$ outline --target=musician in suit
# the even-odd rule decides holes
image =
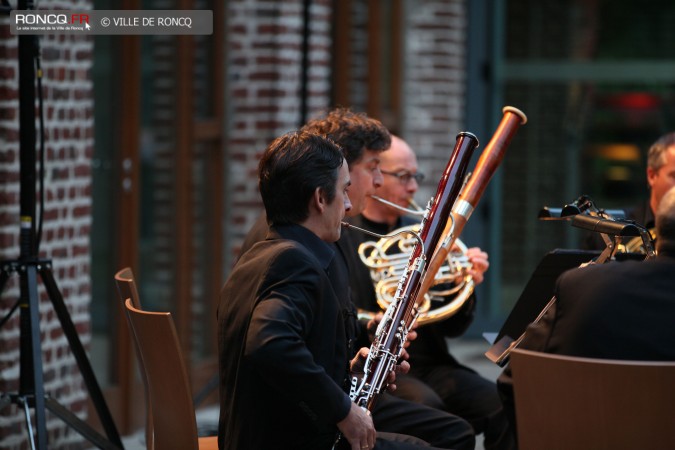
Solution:
[[[495,384],[459,362],[449,351],[446,339],[462,335],[473,321],[476,297],[472,295],[455,315],[440,322],[417,327],[417,337],[409,346],[411,369],[409,374],[398,378],[396,396],[417,402],[460,416],[471,423],[476,433],[484,433],[484,445],[486,449],[508,449],[513,447],[514,441],[505,418]],[[392,136],[392,146],[381,155],[381,171],[383,175],[383,183],[376,191],[377,196],[408,209],[423,177],[418,170],[416,155],[407,143],[397,136]],[[419,224],[421,219],[408,216],[402,211],[375,199],[367,198],[366,207],[361,215],[349,218],[350,223],[373,232],[384,235],[404,226]],[[380,311],[368,268],[361,263],[357,268],[360,275],[351,277],[351,287],[356,306],[367,311]],[[476,284],[482,282],[484,272],[489,268],[488,255],[478,247],[468,248],[467,256],[472,265],[470,272]],[[348,229],[355,255],[361,242],[372,241],[373,237],[354,229]]]
[[[309,133],[289,133],[273,141],[263,155],[259,167],[259,185],[270,226],[269,238],[254,245],[239,261],[223,287],[217,313],[221,399],[221,412],[219,424],[219,449],[331,449],[339,429],[342,434],[341,448],[412,450],[431,447],[418,440],[403,437],[399,440],[377,440],[371,416],[351,401],[345,390],[351,353],[346,336],[345,318],[340,313],[341,306],[333,286],[347,280],[334,278],[341,272],[335,270],[335,252],[330,244],[339,238],[345,213],[352,207],[347,193],[351,183],[348,169],[340,148],[325,138]],[[351,365],[362,363],[368,349],[362,349]],[[405,361],[396,369],[406,371],[409,367]]]
[[[634,206],[626,209],[626,218],[634,221],[650,230],[655,228],[655,211],[665,193],[671,188],[675,186],[675,131],[660,136],[651,146],[648,152],[647,161],[646,176],[649,189],[649,195],[645,200]],[[606,246],[598,233],[591,233],[585,240],[585,247],[593,249],[601,249]],[[626,239],[624,243],[628,243],[631,239]]]
[[[341,147],[349,168],[351,183],[349,193],[351,208],[346,214],[359,214],[365,206],[366,198],[374,193],[377,186],[382,185],[382,175],[379,168],[381,155],[391,145],[391,138],[387,129],[377,120],[345,108],[335,108],[325,115],[309,121],[301,130],[328,137]],[[393,396],[386,392],[379,395],[371,411],[375,428],[380,432],[398,433],[417,437],[438,448],[455,449],[473,449],[475,445],[473,429],[468,422],[449,413]],[[344,229],[339,240],[333,245],[336,256],[333,271],[341,273],[342,281],[335,286],[345,324],[348,343],[352,351],[356,351],[356,341],[360,335],[366,335],[365,328],[358,321],[350,290],[350,279],[356,274],[354,267],[363,267],[359,257],[353,250],[353,245]],[[240,254],[242,259],[256,243],[265,239],[268,232],[268,227],[264,216],[258,219],[245,238]],[[366,340],[361,343],[367,347],[370,343]],[[415,338],[414,331],[409,338]]]
[[[573,269],[563,273],[557,280],[555,290],[556,301],[539,322],[528,327],[519,348],[556,354],[584,357],[629,360],[675,361],[675,328],[671,322],[675,312],[675,227],[675,188],[671,188],[662,198],[656,210],[657,258],[641,261],[617,261]],[[515,419],[511,373],[508,366],[498,378],[498,387],[515,431]]]
[[[647,164],[646,173],[650,194],[648,200],[627,211],[627,217],[631,219],[651,230],[655,225],[655,217],[654,213],[657,209],[663,197],[668,190],[675,186],[675,131],[662,136],[650,147],[647,158]]]

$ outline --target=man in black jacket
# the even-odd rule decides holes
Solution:
[[[322,117],[309,121],[301,130],[327,137],[340,145],[349,167],[351,183],[349,196],[352,206],[348,214],[359,214],[364,207],[366,198],[383,182],[379,164],[382,152],[388,149],[391,142],[389,132],[380,122],[361,113],[356,113],[344,108],[337,108]],[[372,410],[372,417],[377,430],[414,436],[428,442],[436,448],[473,449],[475,440],[471,426],[461,418],[433,408],[395,397],[387,393],[379,394]],[[340,240],[333,246],[336,253],[334,272],[342,272],[345,277],[344,281],[335,287],[345,321],[346,332],[349,345],[356,350],[356,339],[362,331],[356,318],[356,309],[351,300],[349,281],[355,274],[353,264],[361,265],[351,243],[345,240],[348,235],[343,231]],[[265,217],[261,217],[247,235],[240,252],[242,259],[257,242],[265,239],[268,229]],[[363,345],[370,345],[366,340]]]
[[[266,150],[259,164],[259,185],[270,226],[267,239],[257,243],[242,256],[222,289],[218,312],[218,331],[221,403],[219,449],[297,449],[318,450],[331,448],[339,430],[342,435],[339,448],[413,450],[428,446],[416,440],[409,439],[405,442],[376,439],[375,429],[368,413],[352,403],[345,390],[349,372],[350,351],[342,308],[334,287],[345,283],[335,265],[335,253],[331,244],[340,238],[343,215],[352,207],[347,193],[351,183],[347,165],[338,146],[322,137],[307,133],[291,133],[278,138]],[[396,370],[406,371],[408,367],[404,361]],[[351,365],[365,357],[363,350]]]
[[[617,261],[573,269],[563,273],[557,280],[555,290],[556,301],[539,322],[529,325],[519,348],[556,354],[584,357],[629,360],[675,361],[675,329],[672,318],[675,314],[675,211],[675,188],[671,188],[663,197],[656,213],[657,257],[646,261]],[[508,366],[498,378],[498,385],[514,429],[516,429],[511,372]]]

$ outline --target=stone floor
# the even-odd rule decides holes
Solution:
[[[484,356],[484,352],[488,349],[489,345],[487,341],[483,339],[461,339],[455,339],[450,341],[450,346],[453,354],[458,360],[477,371],[483,376],[494,381],[502,370],[490,361]],[[218,408],[213,406],[200,409],[197,412],[197,420],[199,431],[210,430],[216,430],[218,418]],[[132,435],[124,437],[124,445],[126,450],[145,450],[143,429]],[[476,450],[484,450],[482,440],[482,436],[478,436],[476,446]]]

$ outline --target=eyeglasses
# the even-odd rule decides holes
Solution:
[[[425,176],[424,174],[419,172],[414,174],[408,171],[392,172],[387,171],[383,170],[379,170],[384,174],[393,176],[397,178],[401,184],[408,184],[413,178],[417,183],[421,183],[424,180]]]

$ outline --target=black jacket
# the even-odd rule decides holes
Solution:
[[[661,252],[656,259],[645,261],[633,261],[613,262],[569,270],[559,277],[555,288],[556,304],[544,316],[540,322],[529,326],[519,348],[556,354],[585,357],[626,360],[675,361],[675,327],[672,322],[675,315],[675,255]],[[505,407],[515,430],[515,419],[511,372],[508,366],[498,378],[498,385]]]
[[[218,329],[221,399],[221,414],[219,426],[219,445],[221,449],[313,449],[330,448],[337,433],[336,423],[348,415],[351,403],[345,391],[345,383],[348,373],[348,345],[339,301],[331,284],[330,275],[335,260],[333,248],[305,228],[296,225],[271,229],[267,239],[254,245],[240,258],[222,290],[218,311]]]

